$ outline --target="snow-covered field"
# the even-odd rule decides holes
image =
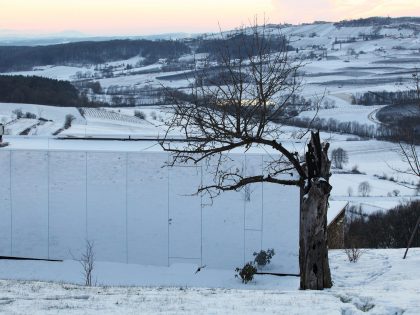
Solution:
[[[82,287],[81,268],[77,262],[67,261],[62,263],[40,262],[0,261],[0,278],[10,280],[0,280],[0,313],[5,314],[182,314],[286,314],[313,315],[320,314],[355,315],[359,314],[384,315],[419,315],[420,303],[420,291],[417,275],[420,271],[420,249],[410,249],[407,260],[402,260],[404,249],[393,250],[367,250],[357,263],[350,263],[344,253],[338,250],[330,251],[331,267],[334,284],[333,288],[322,291],[298,291],[299,279],[293,277],[257,276],[252,283],[245,285],[235,278],[233,271],[220,271],[204,269],[195,275],[193,265],[180,265],[170,268],[153,268],[125,265],[107,265],[99,262],[93,273],[98,285],[94,287]]]

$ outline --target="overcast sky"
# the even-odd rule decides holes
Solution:
[[[262,20],[264,16],[272,23],[294,23],[311,22],[315,20],[323,20],[336,21],[346,19],[373,16],[420,16],[420,0],[0,0],[0,30],[8,29],[34,33],[50,33],[68,30],[74,30],[93,35],[125,35],[182,32],[201,32],[217,30],[219,23],[223,30],[246,24],[256,15]]]

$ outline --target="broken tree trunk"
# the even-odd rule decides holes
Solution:
[[[420,216],[417,221],[414,229],[409,240],[405,253],[403,257],[403,259],[406,259],[407,254],[409,249],[410,248],[418,229],[420,225]]]
[[[307,177],[304,187],[302,187],[302,194],[300,220],[300,249],[299,260],[301,277],[300,282],[300,288],[304,289],[321,290],[325,288],[330,288],[332,284],[328,258],[327,231],[327,212],[329,195],[332,187],[329,184],[330,170],[331,163],[328,158],[328,144],[321,144],[319,133],[311,133],[311,138],[306,155],[306,167]]]

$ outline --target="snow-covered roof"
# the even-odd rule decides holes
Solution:
[[[329,206],[327,214],[327,219],[328,225],[332,223],[339,215],[343,209],[347,206],[348,202],[346,201],[329,201]]]

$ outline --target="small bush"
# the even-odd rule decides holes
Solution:
[[[24,118],[31,119],[35,119],[38,117],[34,114],[29,112],[26,112],[23,117]]]
[[[398,197],[400,195],[400,191],[398,189],[394,189],[392,192],[393,196]]]
[[[362,174],[362,172],[360,172],[357,165],[354,165],[351,170],[351,173],[354,174]]]
[[[360,141],[360,138],[356,137],[350,137],[346,138],[346,141]]]
[[[359,259],[363,252],[361,249],[354,247],[349,247],[351,248],[347,248],[344,250],[350,262],[356,263]]]
[[[272,258],[275,254],[274,249],[267,249],[267,251],[263,250],[257,253],[258,252],[254,252],[253,255],[255,257],[254,261],[259,267],[263,267],[270,263]]]
[[[146,117],[145,113],[141,111],[135,110],[134,112],[134,116],[141,119],[145,119]]]
[[[334,100],[330,101],[327,99],[326,99],[323,104],[323,108],[325,109],[329,109],[336,108],[336,102]]]
[[[388,178],[387,174],[383,173],[383,175],[375,175],[378,179],[383,180],[388,180]]]
[[[242,279],[242,283],[248,284],[247,283],[253,280],[255,273],[256,275],[257,270],[254,266],[252,262],[248,262],[241,268],[237,268],[234,270],[238,273],[234,276],[236,277],[240,277]]]
[[[19,119],[23,117],[23,113],[21,109],[16,109],[11,112],[16,116],[16,119]]]
[[[74,115],[68,114],[65,116],[65,120],[63,128],[65,129],[69,129],[71,127],[72,123],[75,119]]]

